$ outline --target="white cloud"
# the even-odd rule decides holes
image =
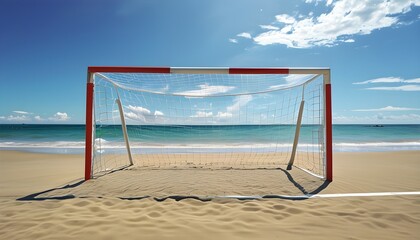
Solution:
[[[28,122],[32,119],[26,114],[22,113],[24,111],[14,111],[12,112],[20,114],[18,115],[14,115],[12,114],[8,116],[0,116],[0,120],[3,120],[11,122],[20,122],[18,123],[24,122]]]
[[[386,77],[382,78],[378,78],[365,81],[352,83],[358,85],[364,84],[377,83],[398,83],[404,81],[400,78],[392,77]]]
[[[127,105],[129,106],[125,106],[125,107],[127,111],[124,112],[125,117],[131,120],[139,121],[145,123],[162,123],[164,120],[164,115],[163,111],[155,110],[153,114],[149,109],[139,106]]]
[[[216,116],[218,118],[230,118],[234,115],[232,113],[228,112],[218,112]]]
[[[356,41],[353,39],[345,39],[347,40],[343,40],[343,42],[350,43],[352,43]]]
[[[13,113],[26,115],[33,114],[25,111],[20,111],[16,110],[12,112],[15,112]]]
[[[415,78],[417,79],[404,80],[405,83],[420,83],[420,78]]]
[[[236,35],[239,37],[241,37],[251,39],[252,37],[250,33],[246,32],[243,32]]]
[[[269,89],[272,90],[276,90],[290,87],[294,85],[293,83],[287,83],[285,84],[281,84],[269,86]]]
[[[236,112],[238,112],[240,108],[244,106],[250,102],[253,98],[251,95],[240,95],[242,96],[238,96],[234,99],[233,104],[227,107],[227,112],[231,113]]]
[[[420,115],[418,114],[406,114],[402,115],[396,115],[382,116],[382,119],[387,120],[405,121],[416,121],[420,120]]]
[[[356,82],[352,84],[359,85],[371,84],[380,83],[410,83],[412,84],[408,84],[399,86],[387,86],[373,87],[365,88],[365,89],[370,90],[374,90],[395,91],[420,91],[420,85],[416,85],[411,83],[420,83],[420,78],[409,79],[407,80],[403,79],[399,77],[385,77],[381,78],[378,78],[360,82]]]
[[[263,29],[272,30],[279,30],[279,27],[278,27],[271,25],[261,25],[259,26]]]
[[[6,117],[4,117],[2,118],[8,121],[14,122],[18,122],[29,121],[30,119],[31,118],[26,115],[10,115]]]
[[[146,122],[146,119],[144,115],[135,113],[133,112],[124,112],[124,116],[129,119],[134,120],[140,121],[142,122]]]
[[[32,113],[24,111],[20,111],[16,110],[17,111],[12,111],[13,113],[17,113],[16,115],[12,114],[8,116],[0,116],[0,120],[3,120],[11,122],[19,123],[26,122],[24,123],[39,122],[48,122],[67,121],[71,119],[71,118],[67,113],[63,112],[58,112],[53,115],[53,116],[46,118],[39,116],[41,115],[36,115],[34,113]],[[30,116],[34,114],[36,116],[32,116]]]
[[[389,87],[375,87],[367,88],[365,89],[372,90],[376,90],[393,91],[420,91],[420,85],[401,85],[403,86]]]
[[[221,86],[223,85],[217,86],[211,86],[207,84],[203,84],[196,86],[200,88],[201,89],[196,90],[192,90],[175,93],[178,95],[182,95],[195,97],[199,97],[215,95],[222,93],[225,93],[234,89],[236,88],[232,86]]]
[[[299,85],[307,81],[313,77],[315,76],[311,74],[309,75],[308,75],[290,74],[292,75],[288,75],[283,78],[286,82],[285,84],[281,84],[270,86],[269,89],[280,89],[288,87],[295,86]]]
[[[292,24],[296,22],[296,19],[293,17],[286,14],[279,14],[281,15],[276,15],[275,17],[278,22],[288,24]]]
[[[260,115],[260,119],[262,120],[266,120],[267,119],[267,115],[262,113]]]
[[[387,124],[395,123],[393,124],[404,123],[418,123],[420,120],[420,115],[418,114],[409,114],[397,115],[393,115],[375,114],[377,115],[363,116],[342,116],[344,115],[333,116],[333,123],[336,124],[384,124],[389,123]]]
[[[143,115],[150,115],[151,113],[151,111],[149,109],[138,106],[134,106],[130,105],[127,107],[125,107],[135,113]]]
[[[66,121],[70,119],[70,118],[67,113],[63,112],[56,112],[58,113],[54,114],[54,116],[49,118],[49,120],[56,121]]]
[[[228,119],[233,117],[234,115],[239,113],[240,109],[250,102],[253,98],[249,95],[241,95],[243,96],[239,96],[235,97],[232,104],[226,107],[226,111],[218,111],[217,114],[212,113],[214,112],[208,111],[198,111],[193,115],[190,117],[197,118],[211,118],[211,121],[214,123],[226,121]]]
[[[235,39],[229,38],[229,40],[228,38],[229,42],[233,43],[237,43],[239,42]]]
[[[305,3],[315,3],[315,5],[318,5],[319,3],[325,1],[323,0],[305,0]],[[327,0],[326,2],[326,6],[331,5],[331,4],[333,0]]]
[[[305,75],[297,74],[290,74],[284,77],[284,79],[289,83],[294,83],[298,82],[298,83],[307,81],[308,80],[313,77],[314,77],[314,74]]]
[[[366,35],[375,30],[393,26],[399,23],[400,20],[397,15],[406,13],[410,11],[412,5],[420,6],[420,0],[377,1],[379,0],[340,0],[333,3],[330,0],[325,4],[333,6],[330,12],[323,13],[317,17],[308,16],[305,18],[297,20],[292,16],[285,14],[277,15],[276,20],[285,26],[281,29],[277,30],[270,30],[257,35],[253,40],[260,45],[282,44],[292,48],[307,48],[317,46],[332,46],[337,44],[350,36],[357,35]],[[319,2],[310,0],[306,2]]]
[[[213,113],[212,112],[198,111],[197,111],[195,115],[191,116],[192,117],[196,117],[200,118],[205,117],[212,117],[213,115]]]
[[[358,85],[376,83],[420,83],[420,78],[417,78],[405,80],[399,77],[385,77],[381,78],[378,78],[360,82],[358,82],[352,83]]]
[[[155,110],[157,111],[154,112],[154,116],[164,116],[164,113],[160,111]]]
[[[353,110],[351,111],[368,112],[375,112],[392,111],[419,111],[420,109],[416,108],[399,107],[387,106],[386,107],[374,109],[359,109]]]

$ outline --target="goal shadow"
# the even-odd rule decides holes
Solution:
[[[295,200],[305,200],[310,195],[318,194],[329,185],[329,182],[310,175],[296,168],[288,171],[282,168],[272,169],[247,169],[238,170],[234,169],[222,170],[196,169],[143,169],[130,168],[115,172],[87,181],[81,181],[61,187],[51,189],[19,198],[17,200],[24,201],[61,200],[76,198],[119,198],[125,200],[138,200],[146,198],[152,198],[157,201],[164,201],[168,199],[180,200],[187,199],[196,199],[202,201],[210,201],[214,199],[227,198],[245,200],[273,198]]]

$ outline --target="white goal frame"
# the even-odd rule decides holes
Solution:
[[[314,74],[323,76],[324,94],[323,102],[324,112],[324,142],[325,150],[324,154],[325,168],[325,180],[332,182],[332,155],[332,109],[330,68],[214,68],[180,67],[120,67],[98,66],[88,67],[86,103],[86,130],[85,153],[85,180],[92,179],[93,144],[94,128],[95,130],[94,121],[94,73],[146,73],[169,74]],[[299,113],[291,157],[287,168],[290,169],[292,167],[299,137],[300,125],[300,121],[302,117],[303,101],[301,102]],[[129,159],[132,165],[131,151],[129,146],[127,132],[124,117],[121,115],[121,123]],[[121,113],[121,104],[118,100],[117,103]]]

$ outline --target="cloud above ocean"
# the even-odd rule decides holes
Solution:
[[[395,91],[420,91],[420,78],[407,79],[406,81],[405,79],[398,77],[383,77],[381,78],[377,78],[360,82],[355,82],[352,84],[357,85],[361,85],[382,84],[391,84],[396,83],[401,84],[397,86],[378,86],[365,88],[365,89],[370,90],[374,90]]]
[[[32,113],[25,111],[18,110],[14,110],[12,112],[14,113],[7,116],[0,116],[0,118],[1,122],[6,123],[18,124],[23,123],[47,123],[62,122],[66,122],[70,120],[72,118],[65,112],[57,112],[51,116],[47,117],[43,117],[38,114]]]
[[[280,13],[274,17],[275,21],[259,26],[263,31],[257,34],[253,38],[255,44],[263,46],[277,44],[284,45],[290,48],[308,48],[320,46],[329,47],[344,43],[352,43],[356,41],[352,36],[361,35],[368,35],[377,30],[396,26],[399,24],[410,24],[410,22],[402,22],[400,16],[410,12],[414,6],[420,6],[420,0],[414,0],[385,1],[367,0],[341,0],[335,1],[329,0],[324,2],[326,11],[316,16],[311,12],[306,15],[298,12],[292,14]],[[317,0],[306,0],[305,4],[314,4],[317,6],[325,1]],[[244,37],[252,37],[245,32],[237,35]]]

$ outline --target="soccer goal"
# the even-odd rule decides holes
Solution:
[[[330,69],[324,68],[225,68],[141,67],[88,67],[86,119],[85,180],[91,179],[123,168],[150,169],[280,169],[287,171],[295,168],[306,173],[332,182],[332,123]]]

